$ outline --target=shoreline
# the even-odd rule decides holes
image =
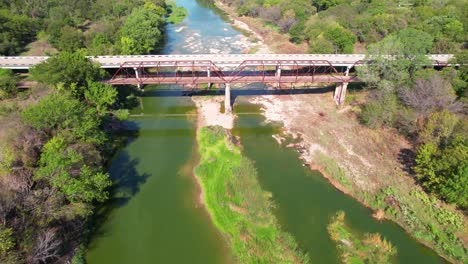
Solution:
[[[328,98],[318,95],[310,96],[302,95],[284,100],[281,95],[252,96],[248,101],[253,104],[261,106],[266,122],[281,122],[283,126],[283,133],[293,138],[301,138],[293,147],[300,153],[300,158],[310,169],[319,171],[322,175],[334,188],[357,201],[368,209],[371,216],[378,220],[388,220],[398,225],[409,236],[420,244],[432,250],[441,258],[452,263],[459,263],[460,261],[448,255],[434,239],[428,240],[416,237],[416,234],[421,232],[426,235],[432,235],[431,231],[409,226],[404,215],[388,215],[385,211],[387,207],[375,206],[375,198],[382,193],[385,189],[393,186],[404,202],[410,205],[418,218],[423,225],[434,224],[444,232],[444,225],[437,223],[432,217],[432,205],[427,205],[411,195],[411,191],[421,191],[421,187],[417,185],[404,169],[398,159],[401,150],[411,149],[411,143],[394,130],[388,129],[373,130],[360,125],[352,105],[338,110],[331,100],[331,94],[327,94]],[[232,8],[216,1],[215,6],[225,12],[231,25],[243,25],[242,30],[255,35],[259,34],[240,18],[232,14]],[[342,175],[335,175],[329,172],[328,164],[326,159],[318,160],[319,155],[331,160],[337,164],[330,164],[340,169]],[[437,199],[434,205],[450,212],[460,213]],[[466,248],[466,241],[462,239],[464,235],[458,231],[454,234],[459,240],[460,244]],[[294,116],[294,111],[301,112],[305,117],[305,121]],[[272,101],[276,104],[282,105],[283,109],[278,111],[271,111],[274,107]],[[306,104],[318,103],[319,107],[302,107],[301,103]],[[320,127],[324,122],[336,126],[328,129]],[[289,53],[283,49],[274,49],[270,45],[270,51],[274,50],[284,53]],[[265,38],[260,37],[262,45],[269,45]],[[319,114],[309,122],[307,115]],[[278,144],[283,147],[282,142],[273,135]],[[342,180],[346,180],[348,184],[343,184]],[[243,20],[254,20],[248,17]],[[304,123],[304,127],[296,125]],[[460,247],[459,243],[452,246]],[[358,142],[354,142],[353,135]],[[466,224],[466,216],[463,221]]]
[[[261,29],[252,25],[256,22],[254,18],[248,17],[240,17],[234,14],[233,8],[225,5],[225,4],[218,0],[214,0],[214,6],[223,12],[227,18],[227,22],[247,37],[251,34],[257,39],[261,47],[253,52],[252,53],[266,54],[273,53],[288,53],[292,54],[297,53],[306,53],[307,49],[306,44],[299,45],[289,42],[289,38],[278,32],[269,29],[265,32]]]

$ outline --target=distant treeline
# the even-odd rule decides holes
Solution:
[[[163,33],[166,14],[171,11],[166,5],[164,0],[137,0],[133,1],[117,0],[53,0],[49,1],[39,0],[14,0],[10,1],[2,0],[0,4],[0,55],[17,55],[24,51],[27,44],[37,39],[42,39],[49,43],[58,50],[73,52],[79,49],[85,49],[88,55],[117,54],[142,54],[157,51],[163,43]]]
[[[409,27],[428,33],[435,42],[429,51],[433,53],[453,53],[460,49],[467,38],[468,18],[467,0],[451,0],[447,1],[425,0],[355,0],[350,1],[338,0],[220,0],[224,3],[235,7],[240,16],[261,17],[267,25],[282,33],[289,33],[291,42],[300,43],[306,41],[309,45],[309,53],[352,53],[356,42],[365,45],[378,42],[388,35]]]

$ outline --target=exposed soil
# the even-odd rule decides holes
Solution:
[[[316,163],[317,154],[322,153],[336,161],[354,186],[359,190],[373,193],[388,185],[399,185],[401,189],[406,187],[409,192],[414,184],[412,178],[401,176],[406,174],[398,160],[401,150],[411,147],[409,143],[395,131],[382,129],[370,129],[361,125],[350,107],[339,110],[333,101],[331,94],[308,94],[304,95],[269,95],[251,98],[250,102],[262,105],[267,121],[278,121],[284,123],[284,132],[294,137],[301,137],[302,141],[298,145],[302,150],[301,157],[315,169],[320,168],[321,164]]]
[[[232,129],[234,121],[234,115],[229,113],[221,113],[221,106],[224,101],[224,97],[203,97],[191,96],[197,107],[198,116],[197,123],[197,127],[199,128],[207,126],[219,126],[223,127],[227,129]]]

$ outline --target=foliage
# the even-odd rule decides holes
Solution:
[[[421,130],[418,135],[419,141],[426,144],[431,144],[435,146],[446,145],[454,130],[456,126],[460,119],[455,115],[446,110],[439,112],[434,112],[429,115],[425,121],[424,127]]]
[[[69,201],[74,202],[80,202],[89,203],[94,201],[98,201],[102,202],[108,198],[108,193],[104,190],[111,185],[108,174],[103,173],[93,168],[92,164],[87,164],[95,161],[87,159],[90,153],[82,153],[73,146],[67,146],[66,140],[59,136],[51,139],[43,148],[43,152],[39,161],[39,169],[36,175],[36,179],[45,179],[51,183],[51,186],[59,190],[66,196]]]
[[[173,24],[177,24],[181,23],[188,14],[187,10],[183,7],[178,7],[175,2],[171,1],[170,0],[167,4],[167,12],[169,16],[166,21]]]
[[[233,254],[240,263],[307,263],[309,258],[300,252],[294,239],[287,233],[281,231],[272,211],[273,205],[268,194],[261,189],[257,179],[257,173],[252,162],[241,155],[239,148],[228,141],[225,130],[219,127],[209,127],[200,129],[197,137],[201,158],[199,164],[194,171],[201,183],[205,203],[216,227],[225,235],[229,242]]]
[[[16,95],[17,91],[17,87],[16,86],[17,82],[17,78],[14,75],[13,71],[8,69],[1,69],[0,67],[0,100],[2,99],[9,98]]]
[[[334,26],[336,27],[331,27],[328,29],[323,33],[325,38],[330,41],[334,45],[335,49],[335,53],[353,53],[353,45],[356,41],[356,38],[352,32],[343,28],[339,26]]]
[[[373,207],[385,209],[386,216],[396,220],[403,224],[415,237],[428,243],[433,244],[438,253],[461,262],[466,262],[468,256],[463,243],[458,236],[463,233],[464,227],[464,222],[462,214],[448,207],[432,195],[428,195],[421,190],[413,189],[409,194],[396,188],[388,187],[382,189],[375,197],[373,203]]]
[[[317,152],[319,153],[316,153],[314,158],[316,163],[322,165],[320,166],[324,166],[324,169],[327,174],[332,177],[349,190],[353,188],[352,184],[349,179],[345,174],[344,171],[338,164],[335,160],[329,157],[321,152]]]
[[[344,263],[391,263],[391,257],[397,253],[396,248],[388,241],[382,238],[378,233],[370,234],[365,234],[363,238],[361,239],[356,236],[345,223],[345,212],[339,211],[328,226],[327,229],[332,240],[338,243],[338,247],[341,252],[341,262]]]
[[[424,187],[429,191],[439,194],[442,198],[451,203],[454,203],[460,206],[468,206],[468,139],[460,137],[455,137],[449,141],[448,145],[440,149],[432,143],[426,143],[419,148],[417,157],[415,170],[419,179]]]
[[[4,55],[9,56],[15,55],[23,51],[27,43],[33,40],[35,33],[37,29],[37,25],[34,20],[35,19],[30,18],[25,15],[15,14],[6,9],[0,6],[0,55]]]
[[[70,26],[66,25],[60,29],[60,38],[58,41],[58,46],[57,44],[58,49],[62,51],[73,52],[83,47],[83,34],[80,30]]]
[[[98,65],[94,64],[81,53],[60,52],[56,55],[51,57],[46,61],[31,68],[30,72],[33,79],[39,82],[68,90],[69,90],[76,96],[81,99],[83,98],[86,85],[91,81],[103,79],[104,73]]]
[[[98,112],[103,113],[108,110],[110,106],[116,102],[118,91],[111,85],[105,84],[98,82],[88,82],[87,88],[84,93],[84,97],[89,103],[91,105],[95,106]]]
[[[158,48],[158,45],[162,44],[163,37],[162,33],[164,22],[163,13],[151,8],[141,7],[133,10],[132,14],[128,18],[123,25],[120,31],[121,39],[120,37],[121,53],[126,54],[147,54]]]
[[[105,136],[99,127],[101,122],[97,115],[97,110],[86,106],[79,101],[65,94],[53,94],[41,100],[37,105],[32,106],[25,110],[22,114],[23,121],[36,129],[43,130],[53,135],[58,134],[68,138],[77,139],[87,142],[98,144],[102,144],[105,140]]]
[[[456,100],[456,96],[449,81],[447,80],[437,72],[428,72],[429,76],[416,79],[414,83],[415,83],[413,88],[406,88],[400,89],[399,93],[403,103],[417,111],[420,116],[424,117],[433,112],[439,111],[443,111],[444,109],[456,112],[460,110],[461,106]]]
[[[366,1],[354,0],[350,1],[336,0],[298,0],[294,1],[278,0],[259,1],[255,0],[222,0],[222,2],[235,7],[239,15],[244,16],[260,17],[265,23],[271,23],[290,35],[290,41],[297,43],[308,40],[310,52],[330,51],[317,44],[322,42],[328,46],[331,41],[335,47],[332,52],[344,53],[353,51],[352,45],[356,40],[366,46],[376,43],[389,36],[393,35],[405,44],[414,44],[410,49],[402,50],[403,53],[412,52],[452,53],[461,49],[466,38],[468,23],[466,17],[467,0],[453,1],[413,1],[406,4],[396,0],[384,1],[385,0]]]
[[[15,245],[15,243],[12,236],[13,236],[13,230],[10,228],[6,228],[2,225],[0,223],[0,256],[3,256],[7,254],[9,250],[11,250]]]

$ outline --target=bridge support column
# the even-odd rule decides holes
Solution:
[[[232,113],[231,98],[231,90],[230,83],[226,83],[225,86],[225,113]]]
[[[337,83],[336,86],[334,96],[334,100],[336,103],[336,104],[340,106],[344,104],[347,90],[348,82],[344,82],[342,83]],[[349,72],[352,67],[353,66],[348,66],[344,74],[346,77],[349,76]]]
[[[276,66],[276,70],[275,75],[276,76],[278,80],[277,84],[277,88],[280,88],[280,81],[279,81],[281,77],[281,66]]]
[[[334,100],[336,104],[340,106],[344,104],[345,100],[348,83],[349,82],[344,82],[342,83],[337,83],[336,86],[334,94]]]
[[[207,67],[207,76],[210,80],[211,78],[211,72],[210,67]],[[212,84],[210,83],[212,82],[208,82],[207,85],[208,89],[210,89]]]
[[[139,68],[134,67],[135,74],[136,78],[138,81],[137,87],[139,90],[143,90],[143,84],[141,82],[141,69]]]

